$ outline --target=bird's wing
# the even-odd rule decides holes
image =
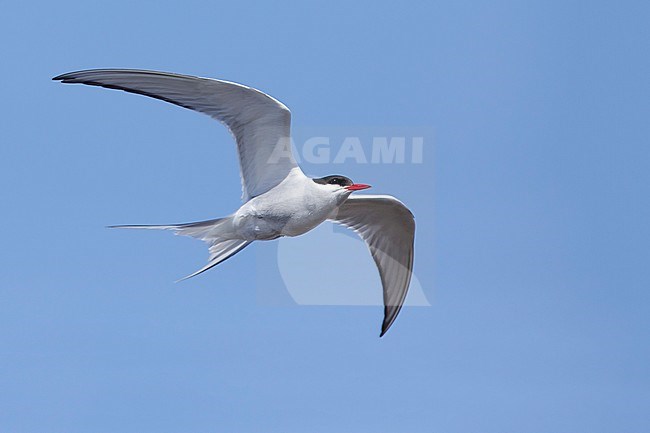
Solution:
[[[79,83],[121,90],[155,98],[206,114],[226,125],[237,141],[242,181],[243,197],[245,201],[269,190],[280,183],[297,165],[292,155],[289,143],[291,113],[285,105],[268,95],[258,90],[232,82],[170,73],[139,70],[99,69],[67,73],[53,78],[64,83]]]
[[[380,337],[384,335],[395,320],[404,302],[412,275],[414,250],[415,221],[411,212],[398,200],[392,196],[382,195],[366,195],[364,196],[352,196],[346,200],[330,218],[336,222],[353,229],[366,242],[379,271],[383,288],[384,318]]]

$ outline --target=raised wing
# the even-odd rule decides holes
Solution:
[[[412,275],[414,250],[415,221],[411,212],[398,200],[392,196],[382,195],[368,195],[364,196],[351,196],[339,208],[337,213],[330,218],[336,222],[353,229],[366,242],[379,271],[383,287],[384,317],[380,337],[384,335],[395,320],[404,302]]]
[[[236,139],[238,147],[244,201],[268,191],[282,181],[297,164],[290,152],[290,147],[277,148],[277,146],[288,146],[288,138],[290,134],[290,110],[280,102],[258,90],[232,82],[156,71],[108,69],[97,69],[68,73],[52,78],[65,83],[79,83],[121,90],[155,98],[206,114],[226,125]]]

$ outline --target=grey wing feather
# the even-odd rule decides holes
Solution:
[[[380,336],[384,335],[393,323],[401,309],[408,290],[412,274],[414,251],[415,221],[411,212],[398,200],[390,196],[350,196],[330,219],[354,230],[366,242],[379,271],[383,287],[384,317]]]
[[[78,83],[121,90],[155,98],[206,114],[226,125],[237,141],[242,179],[243,200],[245,200],[264,193],[278,184],[297,166],[295,159],[284,152],[277,161],[271,158],[278,143],[287,146],[290,130],[291,112],[284,104],[258,90],[232,82],[163,72],[138,70],[116,69],[98,69],[68,73],[52,78],[65,83]]]

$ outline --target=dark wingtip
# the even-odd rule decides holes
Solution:
[[[388,331],[391,327],[393,323],[395,318],[393,316],[392,320],[388,318],[389,316],[387,312],[385,311],[381,329],[380,338],[384,336]]]
[[[69,72],[67,73],[61,74],[56,76],[51,79],[54,81],[60,81],[63,83],[69,83],[74,82],[75,76],[78,72]]]

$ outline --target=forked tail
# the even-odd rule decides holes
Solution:
[[[236,254],[252,242],[245,240],[233,238],[232,221],[231,217],[216,219],[190,223],[171,225],[124,225],[110,226],[107,228],[136,229],[146,229],[169,230],[173,231],[178,235],[190,236],[204,241],[209,244],[209,249],[210,255],[207,265],[195,272],[177,281],[181,281],[193,277],[206,271]]]

